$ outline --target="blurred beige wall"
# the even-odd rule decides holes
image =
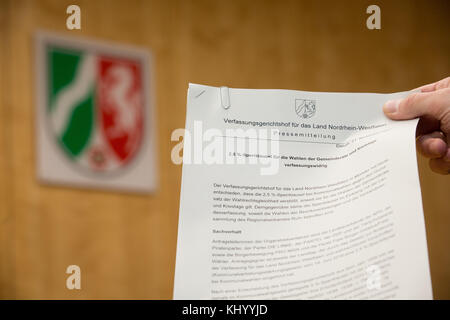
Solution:
[[[132,1],[106,0],[72,1],[0,0],[0,298],[123,298],[170,299],[172,295],[176,242],[181,168],[170,162],[171,130],[184,126],[187,82],[235,87],[296,89],[316,91],[392,92],[406,90],[450,75],[450,2],[445,0],[399,1],[258,1],[251,0],[203,1]],[[44,186],[37,183],[35,169],[33,33],[37,29],[56,31],[71,36],[79,36],[140,46],[153,50],[155,61],[158,149],[160,185],[157,194],[147,196]],[[419,163],[428,240],[431,271],[435,298],[450,299],[450,177],[437,176],[428,170],[426,161],[419,157]],[[82,14],[82,31],[65,30],[66,6],[76,3],[81,6]],[[82,291],[65,289],[65,268],[72,263],[82,268]],[[381,8],[382,30],[370,31],[365,26],[367,5],[377,3]]]

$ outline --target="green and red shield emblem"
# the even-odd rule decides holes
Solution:
[[[44,183],[132,192],[151,192],[157,187],[157,175],[155,137],[154,98],[153,85],[150,81],[152,72],[152,60],[149,48],[139,48],[127,45],[40,31],[35,36],[36,148],[36,166],[38,179]]]
[[[47,111],[48,125],[51,133],[68,159],[80,166],[99,172],[110,172],[127,165],[138,154],[142,141],[144,126],[144,100],[142,74],[142,66],[139,60],[109,54],[105,52],[72,48],[50,44],[46,46],[47,88]]]

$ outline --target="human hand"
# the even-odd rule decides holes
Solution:
[[[418,88],[421,92],[413,93],[404,99],[392,100],[388,101],[384,104],[383,109],[384,113],[390,118],[394,120],[406,120],[420,117],[416,133],[416,138],[417,150],[424,156],[430,159],[429,166],[434,172],[442,174],[450,174],[450,76],[437,82]]]

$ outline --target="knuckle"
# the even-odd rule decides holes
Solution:
[[[406,111],[412,107],[417,101],[419,97],[419,93],[412,93],[404,99],[403,100],[400,104],[399,107],[399,111],[403,112]]]
[[[450,100],[450,87],[446,88],[442,88],[444,89],[438,91],[437,93],[438,93],[444,97],[446,97],[447,100]]]
[[[423,106],[426,107],[426,112],[436,118],[442,121],[446,115],[450,114],[450,88],[446,88],[435,92],[429,93],[429,97],[426,100],[426,104]]]
[[[446,88],[436,92],[435,100],[434,98],[429,106],[439,115],[441,119],[443,117],[445,113],[449,113],[450,111],[450,88]]]
[[[444,100],[439,112],[439,115],[441,130],[446,133],[450,133],[450,89],[446,89],[447,93],[445,95]]]
[[[436,87],[438,88],[436,89],[439,89],[450,88],[450,76],[448,77],[447,77],[442,80],[438,83]]]

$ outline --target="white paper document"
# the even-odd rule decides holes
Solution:
[[[185,138],[171,136],[174,141],[181,141],[172,152],[172,158],[183,148],[183,166],[174,290],[174,299],[432,299],[425,229],[415,150],[415,132],[417,121],[391,121],[382,113],[382,105],[388,100],[407,96],[408,92],[391,94],[310,92],[289,90],[260,90],[221,88],[190,84],[188,92]]]

